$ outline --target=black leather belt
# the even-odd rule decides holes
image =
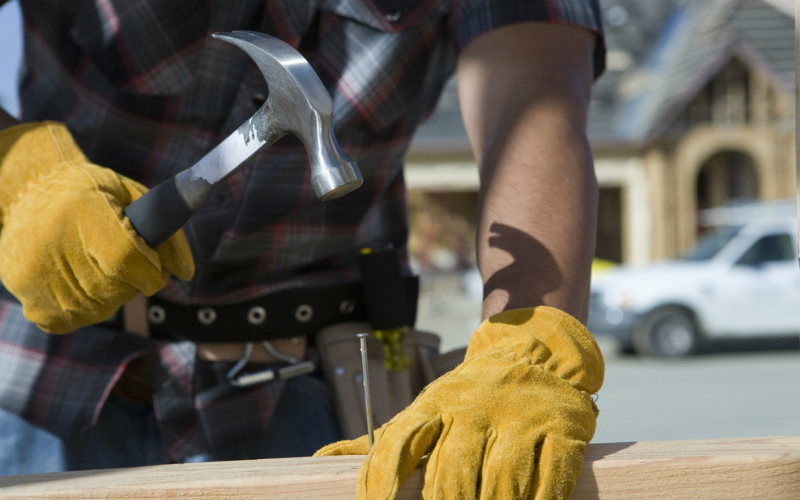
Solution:
[[[312,338],[317,331],[333,323],[349,321],[367,321],[368,317],[363,288],[360,283],[330,287],[287,290],[235,304],[223,305],[179,305],[154,296],[148,299],[148,321],[151,337],[158,340],[212,343],[251,342],[308,335]],[[419,282],[417,277],[408,277],[403,280],[410,314],[409,325],[413,325],[416,317]],[[122,309],[113,320],[114,324],[122,325]]]

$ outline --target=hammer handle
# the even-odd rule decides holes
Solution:
[[[182,227],[213,191],[231,174],[259,151],[281,137],[285,132],[271,120],[264,118],[268,111],[265,105],[255,114],[198,161],[193,166],[162,182],[127,207],[124,212],[138,232],[152,248],[156,248]]]
[[[179,230],[188,220],[195,211],[188,207],[177,191],[174,176],[162,182],[124,209],[124,213],[139,234],[148,244],[152,248],[157,248]]]
[[[289,131],[302,139],[311,158],[312,186],[319,199],[325,201],[346,194],[361,185],[362,178],[355,163],[343,153],[334,136],[331,119],[333,104],[327,91],[317,75],[302,55],[289,45],[276,38],[259,33],[242,31],[231,33],[216,33],[214,37],[235,45],[245,51],[254,61],[270,84],[271,94],[261,108],[193,166],[158,185],[124,210],[136,230],[152,248],[156,248],[182,227],[216,187],[262,148],[270,145]]]

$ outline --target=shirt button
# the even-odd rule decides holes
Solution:
[[[224,208],[228,206],[230,202],[230,201],[229,197],[222,193],[219,194],[218,194],[214,197],[214,201],[215,205],[219,208]]]
[[[266,97],[263,93],[259,92],[256,92],[252,94],[251,98],[254,105],[259,106],[263,105],[266,101]]]
[[[399,20],[402,16],[402,13],[399,11],[396,11],[388,13],[385,15],[385,19],[390,22],[395,22]]]

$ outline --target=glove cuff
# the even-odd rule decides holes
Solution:
[[[87,163],[87,159],[64,124],[52,121],[24,123],[0,130],[0,218],[4,218],[9,208],[29,186],[43,176],[67,163]]]
[[[565,380],[579,390],[591,394],[597,392],[602,385],[604,373],[604,361],[600,350],[594,338],[584,326],[574,317],[558,309],[545,306],[509,310],[496,314],[484,321],[473,334],[467,350],[466,359],[496,351],[511,352],[517,357],[528,357],[532,364],[538,365]]]

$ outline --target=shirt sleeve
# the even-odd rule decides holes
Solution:
[[[603,32],[601,8],[598,0],[462,0],[456,3],[457,7],[450,19],[450,28],[459,50],[466,46],[471,40],[493,29],[516,23],[532,21],[555,23],[583,27],[597,34],[597,40],[594,53],[594,78],[597,79],[604,72],[606,51]]]

